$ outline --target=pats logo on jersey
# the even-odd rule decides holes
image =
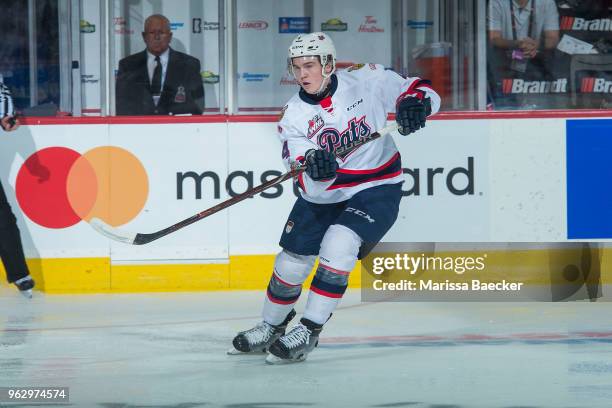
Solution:
[[[324,123],[323,119],[321,118],[319,114],[316,114],[312,119],[308,121],[308,127],[307,136],[309,139],[313,136],[323,127]]]
[[[321,148],[333,153],[335,153],[337,149],[346,147],[359,140],[359,139],[367,137],[371,132],[371,128],[365,120],[365,115],[358,119],[352,118],[349,122],[347,128],[341,131],[333,128],[326,128],[317,136],[317,143]],[[340,155],[336,154],[336,156],[342,160],[344,160],[351,154],[355,152],[353,151]]]

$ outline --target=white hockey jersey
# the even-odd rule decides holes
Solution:
[[[317,102],[302,90],[294,95],[283,109],[278,125],[278,133],[283,146],[282,157],[288,169],[297,162],[303,162],[305,153],[310,149],[324,149],[335,153],[337,149],[377,131],[386,125],[388,112],[395,113],[397,100],[409,95],[431,100],[432,115],[438,111],[441,98],[433,91],[428,82],[417,78],[404,78],[378,64],[358,64],[332,75],[330,96]],[[343,157],[337,157],[339,168],[334,179],[314,182],[306,173],[302,173],[298,180],[302,197],[307,201],[320,204],[346,201],[359,191],[378,185],[400,183],[403,179],[400,155],[391,135],[386,135],[360,147]]]

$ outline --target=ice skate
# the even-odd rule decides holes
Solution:
[[[28,276],[27,276],[16,281],[13,283],[15,284],[22,295],[27,298],[32,298],[32,289],[34,288],[35,284],[35,283],[29,274]]]
[[[232,355],[250,353],[248,354],[261,353],[266,353],[270,345],[276,341],[280,337],[285,334],[287,325],[296,314],[293,309],[281,324],[277,325],[272,325],[265,322],[265,321],[258,324],[252,329],[241,332],[239,332],[233,340],[233,347],[226,353]]]
[[[271,345],[269,349],[269,354],[266,359],[266,363],[271,364],[282,364],[300,362],[305,360],[307,356],[318,344],[319,335],[322,329],[322,325],[317,324],[307,319],[302,318],[299,324],[294,327],[290,332],[282,336]]]

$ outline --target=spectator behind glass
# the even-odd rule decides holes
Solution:
[[[126,57],[119,62],[119,67],[116,83],[116,115],[157,115],[180,114],[202,114],[204,106],[204,92],[200,72],[200,61],[186,54],[176,51],[169,47],[172,38],[172,34],[169,21],[165,16],[157,14],[147,18],[144,25],[143,38],[147,48],[139,53]]]
[[[501,78],[513,77],[525,78],[533,80],[550,80],[548,63],[551,59],[550,54],[556,47],[559,41],[559,14],[554,0],[490,0],[488,15],[488,37],[492,52],[489,61],[490,74],[494,80],[493,90],[499,90],[499,83]]]

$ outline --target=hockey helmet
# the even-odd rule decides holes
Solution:
[[[291,44],[288,51],[288,69],[291,74],[293,74],[292,67],[292,58],[311,56],[318,56],[323,67],[322,72],[324,78],[326,78],[334,72],[336,67],[336,51],[332,40],[327,34],[320,32],[313,32],[315,33],[302,34],[298,35]],[[326,75],[324,67],[331,63],[331,72]]]

